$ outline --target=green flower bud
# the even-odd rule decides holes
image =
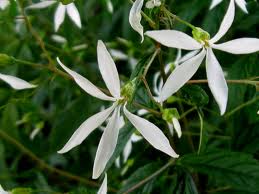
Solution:
[[[67,5],[74,2],[76,0],[60,0],[60,1],[63,5]]]
[[[14,58],[9,56],[5,54],[1,54],[0,52],[0,66],[3,65],[12,65],[14,62]]]
[[[121,96],[123,97],[123,101],[127,100],[128,101],[132,100],[136,87],[136,78],[132,80],[125,85],[124,86],[121,90]]]
[[[208,41],[210,40],[210,34],[202,29],[197,27],[192,31],[193,37],[194,39],[201,43],[205,43],[205,45],[208,45]]]
[[[166,109],[163,109],[162,112],[162,116],[163,120],[165,120],[167,122],[172,122],[173,117],[174,118],[179,119],[180,117],[178,112],[176,108],[170,108]]]

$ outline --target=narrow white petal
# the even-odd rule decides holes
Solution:
[[[212,0],[211,4],[209,9],[211,10],[212,9],[222,2],[224,0]]]
[[[208,48],[207,51],[206,64],[206,68],[208,83],[210,89],[220,109],[221,115],[222,115],[225,113],[227,104],[228,96],[228,87],[226,81],[224,77],[224,73],[211,48]]]
[[[241,39],[237,39],[226,42],[225,43],[212,45],[213,48],[227,52],[234,54],[246,54],[253,53],[259,51],[259,39],[253,38],[239,38]]]
[[[179,60],[181,59],[182,55],[182,50],[181,49],[177,49],[177,53],[176,57],[175,62],[174,62],[177,67],[179,64]]]
[[[8,84],[13,88],[17,90],[28,89],[38,87],[35,85],[33,85],[28,82],[16,77],[9,75],[1,74],[0,72],[0,79],[7,83]]]
[[[133,143],[137,142],[143,139],[142,136],[138,135],[137,136],[134,132],[131,137],[132,138],[130,138]]]
[[[120,96],[120,82],[118,72],[115,64],[104,43],[100,40],[98,40],[97,50],[98,62],[99,68],[104,81],[107,87],[111,93],[115,98],[119,98]]]
[[[199,50],[196,50],[189,52],[183,56],[183,57],[179,59],[178,63],[180,64],[188,60],[198,54]]]
[[[119,107],[117,108],[116,108],[107,125],[104,131],[98,146],[94,162],[93,173],[92,179],[97,179],[102,173],[107,163],[111,157],[116,147],[117,142],[118,138],[119,130],[120,107]]]
[[[244,0],[235,0],[237,4],[243,11],[244,12],[248,14],[248,11],[246,7],[246,1]]]
[[[107,175],[105,172],[105,177],[100,188],[97,193],[98,194],[107,194]]]
[[[235,5],[234,0],[230,0],[230,3],[227,11],[223,19],[218,32],[216,34],[210,41],[212,43],[214,43],[221,39],[226,33],[228,31],[232,24],[234,20],[235,14]]]
[[[146,2],[145,7],[148,9],[153,9],[155,6],[153,2],[153,0],[148,0],[150,1]]]
[[[163,84],[163,80],[161,79],[160,72],[156,72],[153,79],[153,90],[155,94],[155,95],[159,95],[161,91]],[[170,67],[170,64],[169,65]]]
[[[125,147],[123,151],[123,163],[127,162],[129,156],[130,156],[132,149],[132,143],[130,139],[125,146]]]
[[[10,3],[9,0],[0,0],[0,9],[4,10]]]
[[[115,162],[115,166],[118,168],[119,168],[121,167],[120,162],[120,156],[116,158]]]
[[[3,189],[1,185],[0,186],[0,194],[9,194],[9,192],[7,192]]]
[[[62,149],[57,152],[61,154],[67,152],[76,146],[81,144],[83,141],[90,133],[104,122],[115,108],[117,105],[117,103],[114,103],[112,106],[90,117],[79,126],[79,127],[74,133]]]
[[[188,35],[182,32],[174,30],[155,30],[153,31],[148,31],[144,34],[146,35],[160,43],[165,46],[169,47],[182,49],[187,50],[194,50],[199,49],[203,46],[201,44],[194,39]]]
[[[167,123],[169,128],[169,131],[172,136],[174,135],[174,127],[172,123]]]
[[[108,96],[105,94],[100,90],[93,84],[88,80],[79,74],[77,72],[73,71],[67,67],[57,58],[57,60],[59,64],[66,72],[72,76],[75,81],[84,91],[93,96],[100,99],[105,100],[111,101],[115,101],[116,99],[113,98]]]
[[[178,119],[174,118],[173,118],[172,122],[173,120],[173,125],[176,132],[178,136],[179,139],[182,135],[181,127],[179,122]]]
[[[187,81],[191,79],[191,78],[195,73],[198,69],[204,58],[206,53],[205,50],[202,50],[199,54],[193,57],[186,61],[175,69],[170,75],[167,80],[163,87],[161,92],[159,98],[161,102],[165,101],[165,100],[180,89]]]
[[[80,28],[82,27],[81,22],[80,15],[77,8],[76,7],[74,3],[69,3],[71,4],[66,5],[67,13],[68,15],[75,24]]]
[[[47,0],[46,1],[38,2],[40,3],[33,4],[25,8],[28,9],[40,9],[48,7],[57,2],[58,1]]]
[[[143,42],[144,38],[143,32],[144,30],[142,25],[141,24],[141,20],[142,16],[141,15],[141,11],[143,4],[144,0],[136,0],[133,4],[133,5],[130,11],[129,18],[129,22],[132,28],[141,35],[141,42]]]
[[[62,23],[63,23],[65,18],[66,6],[61,4],[60,2],[57,8],[55,13],[54,20],[55,31],[58,31],[59,28]]]
[[[170,144],[167,138],[159,128],[152,123],[138,116],[131,113],[127,110],[125,106],[124,107],[124,113],[129,120],[134,126],[149,143],[155,148],[167,154],[172,157],[176,158],[180,156],[179,155],[175,153],[175,152],[170,145]]]

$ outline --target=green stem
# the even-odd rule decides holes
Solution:
[[[153,54],[150,60],[146,66],[144,70],[144,72],[142,76],[145,77],[146,77],[147,74],[149,69],[155,58],[160,51],[162,49],[158,48],[157,48]]]
[[[175,163],[175,161],[176,160],[172,159],[171,160],[158,170],[138,183],[137,184],[133,186],[129,189],[127,191],[123,192],[123,194],[127,194],[132,192],[139,188],[140,187],[145,184],[149,181],[153,179],[153,178],[157,176],[164,171],[169,167]]]
[[[257,96],[257,97],[253,99],[246,102],[247,103],[242,104],[231,111],[225,114],[224,118],[226,119],[233,115],[234,114],[239,111],[243,108],[252,104],[259,100],[259,96]]]
[[[196,28],[196,27],[188,22],[182,19],[176,15],[172,13],[167,9],[163,6],[162,6],[161,10],[163,11],[169,16],[181,23],[193,29],[194,31]]]
[[[28,156],[38,164],[39,168],[44,169],[50,172],[50,173],[57,174],[64,177],[68,178],[68,179],[76,181],[84,184],[90,186],[94,187],[98,187],[101,186],[97,183],[93,181],[88,180],[84,178],[73,174],[56,168],[49,165],[39,158],[32,152],[15,139],[14,138],[10,136],[2,130],[0,130],[0,135],[1,137],[9,142],[19,149],[22,152]],[[116,189],[110,188],[108,189],[112,192],[116,192]]]

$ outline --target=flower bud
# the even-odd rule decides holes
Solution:
[[[0,52],[0,66],[3,65],[3,66],[6,65],[12,65],[14,62],[14,58],[5,54],[1,54]]]

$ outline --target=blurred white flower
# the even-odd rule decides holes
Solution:
[[[241,8],[243,12],[248,13],[246,6],[246,1],[244,0],[235,0],[236,4]],[[222,2],[224,0],[212,0],[210,7],[210,11],[212,9]]]
[[[9,0],[0,0],[0,9],[4,10],[10,3]]]
[[[28,83],[28,82],[21,79],[13,76],[0,73],[0,79],[8,84],[13,88],[17,90],[20,90],[34,88],[38,86]]]
[[[57,43],[63,44],[68,42],[67,41],[63,36],[61,36],[56,34],[52,34],[54,35],[51,35],[51,39]]]
[[[159,7],[161,5],[161,1],[159,0],[148,0],[150,1],[146,2],[145,7],[149,9],[153,9],[155,7]]]
[[[64,153],[70,150],[76,146],[82,143],[85,138],[95,129],[101,125],[112,114],[104,131],[98,146],[96,156],[94,161],[93,174],[94,179],[98,178],[104,170],[107,163],[111,157],[115,149],[117,142],[119,132],[120,116],[120,110],[123,105],[123,112],[128,119],[146,140],[155,148],[173,157],[179,157],[172,148],[167,138],[159,128],[150,122],[140,117],[129,112],[126,107],[128,95],[133,95],[129,92],[132,91],[131,85],[126,84],[121,90],[120,87],[120,82],[118,73],[114,62],[103,42],[99,40],[97,48],[98,65],[103,79],[112,96],[108,96],[101,91],[101,90],[84,77],[63,65],[59,59],[57,59],[59,64],[66,72],[72,76],[75,81],[84,91],[93,96],[100,99],[113,102],[112,106],[92,116],[82,123],[65,145],[58,153]]]
[[[141,14],[141,10],[143,6],[144,0],[136,0],[133,4],[129,14],[129,22],[132,28],[141,35],[141,42],[143,42],[144,38],[143,32],[144,30],[142,25],[141,24],[141,18],[142,18]]]
[[[70,3],[66,5],[64,5],[58,1],[56,0],[46,0],[29,6],[28,5],[27,9],[40,9],[48,7],[56,3],[58,3],[58,6],[55,13],[54,20],[54,25],[55,31],[58,31],[59,28],[64,21],[66,12],[68,15],[75,24],[80,28],[82,27],[81,22],[80,15],[74,3]]]
[[[171,73],[163,87],[160,94],[159,99],[160,103],[164,101],[182,87],[182,86],[195,74],[206,55],[206,68],[208,83],[210,89],[220,109],[221,115],[225,113],[227,104],[228,94],[228,89],[222,68],[215,56],[212,49],[216,49],[235,54],[246,54],[256,52],[259,50],[259,39],[253,38],[241,38],[219,44],[214,44],[224,36],[232,24],[234,19],[235,11],[235,7],[234,0],[231,0],[227,11],[222,22],[219,30],[215,36],[211,40],[208,33],[197,27],[193,32],[194,38],[193,38],[182,32],[174,30],[167,30],[149,31],[145,33],[148,36],[164,45],[164,46],[188,50],[200,51],[200,52],[183,63]]]
[[[5,191],[0,184],[0,194],[9,194],[9,192]]]
[[[106,2],[107,10],[112,14],[114,10],[113,5],[111,1],[112,0],[106,0]]]

